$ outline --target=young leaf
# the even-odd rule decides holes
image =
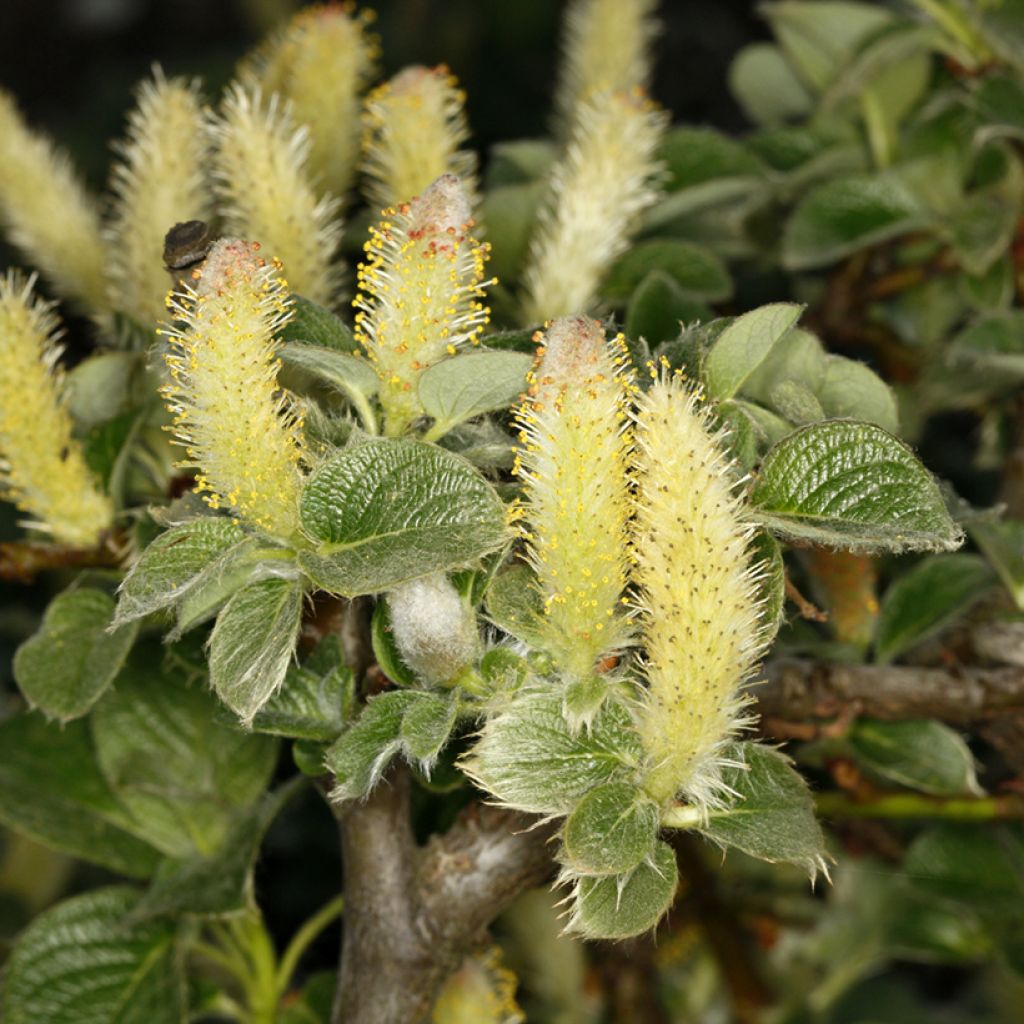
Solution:
[[[286,342],[278,351],[284,368],[293,367],[325,382],[352,399],[354,391],[359,396],[372,396],[377,392],[380,382],[378,375],[367,361],[348,351],[334,349],[299,341]]]
[[[543,636],[538,626],[539,619],[543,614],[543,603],[534,573],[526,564],[518,563],[496,574],[489,584],[484,601],[485,612],[490,621],[510,635],[536,648],[543,646]]]
[[[405,753],[413,761],[418,762],[421,769],[429,776],[429,769],[448,740],[454,727],[458,710],[458,703],[453,694],[417,693],[416,698],[407,708],[403,717],[400,733]]]
[[[235,594],[220,613],[211,635],[209,659],[210,681],[217,694],[247,725],[281,685],[293,653],[301,620],[302,588],[298,582],[284,579],[269,579],[249,584]]]
[[[873,773],[908,788],[939,796],[980,795],[981,791],[976,778],[973,758],[967,745],[959,735],[943,723],[931,720],[915,721],[885,721],[859,720],[851,730],[847,738],[858,762]]]
[[[764,458],[751,497],[763,525],[780,536],[851,550],[950,550],[962,543],[962,533],[950,517],[935,480],[903,442],[873,424],[850,421],[828,421],[803,427],[776,444]]]
[[[39,1024],[44,1021],[65,1024],[182,1024],[186,1015],[186,996],[181,957],[177,948],[177,923],[167,919],[130,923],[126,920],[140,899],[136,889],[124,886],[112,886],[84,893],[56,905],[36,919],[20,937],[8,960],[0,1000],[0,1013],[7,1024]]]
[[[523,692],[484,723],[479,739],[460,765],[475,783],[504,805],[532,813],[556,815],[569,813],[588,791],[607,782],[628,777],[636,770],[643,756],[637,733],[627,710],[616,702],[607,702],[588,730],[573,732],[564,718],[562,693],[536,690]]]
[[[531,234],[535,226],[538,209],[546,194],[546,181],[538,180],[503,185],[488,189],[484,197],[481,210],[482,220],[487,226],[488,238],[494,246],[489,270],[503,282],[518,280],[527,256]]]
[[[577,806],[566,821],[562,836],[563,846],[562,859],[572,874],[597,876],[623,874],[637,867],[653,853],[659,829],[658,806],[635,786],[627,783],[611,782],[592,789]]]
[[[329,310],[301,296],[293,295],[291,316],[282,329],[280,337],[283,342],[301,342],[333,350],[342,353],[352,353],[358,350],[358,346],[350,329],[342,320]]]
[[[413,440],[372,441],[337,453],[311,475],[300,502],[303,528],[322,544],[319,553],[300,553],[300,564],[315,583],[323,589],[346,596],[378,592],[423,575],[469,564],[484,554],[501,546],[506,537],[504,508],[494,489],[467,461],[432,445]]]
[[[892,434],[899,430],[899,417],[896,401],[892,391],[884,381],[866,365],[858,361],[835,355],[829,355],[823,360],[823,377],[814,392],[828,418],[853,417],[876,424]]]
[[[994,568],[1019,609],[1024,610],[1024,521],[1007,519],[996,522],[976,522],[969,527],[970,535]]]
[[[793,118],[802,118],[811,112],[813,100],[778,47],[769,43],[755,43],[742,48],[729,67],[729,84],[731,91],[749,119],[758,125],[777,125]]]
[[[658,270],[673,279],[681,292],[688,298],[714,302],[722,301],[731,297],[733,286],[727,267],[715,253],[705,248],[686,241],[674,239],[653,239],[638,243],[614,264],[601,289],[602,296],[611,301],[623,301],[631,295],[651,271]]]
[[[934,635],[968,611],[995,583],[995,575],[985,561],[977,555],[958,553],[928,557],[894,583],[887,591],[881,605],[875,648],[876,661],[884,664],[923,640]]]
[[[703,318],[708,312],[707,307],[686,295],[672,277],[660,270],[652,270],[644,278],[631,297],[624,326],[625,333],[634,344],[642,339],[651,347],[679,336],[680,329],[686,322]],[[649,357],[642,347],[639,351],[633,350],[634,363],[641,366]]]
[[[88,711],[118,673],[135,639],[137,627],[133,622],[108,634],[107,629],[114,610],[114,600],[101,591],[84,588],[64,592],[52,601],[46,611],[39,630],[18,648],[12,664],[15,680],[31,706],[41,709],[46,715],[65,721],[79,717]]]
[[[1024,376],[1024,310],[1010,310],[982,317],[957,334],[950,344],[950,353],[959,359],[994,374],[1006,375],[1013,380]]]
[[[813,800],[805,782],[786,757],[774,749],[755,743],[740,743],[735,746],[735,759],[745,766],[729,768],[724,774],[724,782],[739,795],[725,808],[711,811],[706,824],[696,826],[703,835],[724,847],[736,847],[749,855],[772,863],[787,862],[801,866],[812,879],[824,868],[826,856],[822,832],[814,812]]]
[[[146,878],[154,871],[161,857],[157,850],[138,836],[132,816],[120,803],[97,766],[96,755],[86,722],[72,722],[65,726],[49,725],[37,714],[19,714],[0,724],[0,820],[4,825],[43,844],[134,878]]]
[[[622,939],[641,934],[653,928],[672,905],[678,885],[678,871],[674,852],[668,844],[658,841],[653,856],[629,873],[617,876],[579,879],[575,890],[572,914],[566,930],[590,939]]]
[[[202,517],[172,528],[158,537],[146,548],[121,585],[116,612],[112,625],[116,627],[178,602],[195,582],[198,575],[206,566],[229,548],[245,539],[245,534],[235,522],[225,517]]]

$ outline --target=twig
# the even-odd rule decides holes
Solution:
[[[1024,820],[1024,798],[1015,794],[973,798],[966,797],[940,798],[910,793],[885,794],[866,800],[859,800],[838,792],[819,793],[815,798],[818,814],[825,818],[848,819],[937,819],[951,821],[971,821]]]

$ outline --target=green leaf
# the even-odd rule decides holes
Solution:
[[[866,365],[858,361],[835,355],[827,355],[823,362],[823,376],[814,393],[828,418],[853,417],[876,424],[892,434],[899,430],[899,415],[895,397],[886,383]]]
[[[659,814],[657,805],[632,783],[612,782],[594,788],[581,801],[566,820],[562,836],[563,845],[562,858],[572,874],[597,876],[623,874],[637,867],[653,853],[659,830]]]
[[[986,44],[993,50],[995,54],[1018,69],[1024,68],[1024,2],[1020,0],[1001,0],[1000,4],[973,4],[966,7],[967,15],[981,34]]]
[[[372,441],[342,451],[325,462],[311,476],[301,499],[300,511],[305,531],[323,544],[317,554],[301,552],[300,565],[320,588],[346,596],[380,592],[429,573],[470,564],[482,555],[501,546],[506,540],[505,511],[493,487],[465,460],[436,446],[413,440]]]
[[[231,519],[218,517],[201,517],[172,528],[158,537],[146,548],[121,585],[116,612],[112,625],[116,627],[176,603],[185,595],[203,569],[229,548],[245,539],[243,531]]]
[[[719,257],[708,249],[685,241],[673,239],[654,239],[638,243],[614,264],[601,289],[602,296],[609,301],[623,301],[631,295],[652,270],[660,271],[672,278],[684,296],[711,302],[723,301],[732,295],[733,285],[727,267]]]
[[[117,675],[134,641],[137,629],[134,623],[108,634],[107,629],[115,607],[113,599],[100,590],[83,588],[64,592],[49,604],[38,631],[18,648],[13,661],[13,672],[19,687],[31,706],[39,708],[48,716],[67,721],[85,714]]]
[[[751,121],[760,125],[777,125],[791,119],[802,118],[811,112],[812,99],[777,46],[762,42],[745,46],[733,60],[729,69],[729,87],[744,112]]]
[[[627,710],[618,703],[607,701],[588,731],[573,732],[565,720],[562,693],[532,690],[520,693],[485,722],[477,742],[460,765],[477,785],[504,805],[535,814],[568,814],[590,789],[634,773],[643,756],[638,737]]]
[[[442,436],[455,426],[478,415],[506,408],[518,399],[526,388],[526,375],[532,364],[532,357],[522,353],[507,351],[479,351],[462,354],[442,361],[424,371],[418,385],[418,395],[424,411],[436,421],[430,432],[431,437]]]
[[[631,297],[624,326],[627,338],[636,341],[642,338],[652,348],[661,342],[677,338],[683,325],[687,322],[702,318],[709,311],[702,303],[688,297],[669,275],[659,270],[652,270],[643,280]],[[640,352],[632,352],[635,365],[641,365],[645,362],[644,351],[641,346]]]
[[[375,394],[379,388],[380,379],[373,367],[367,360],[349,352],[336,350],[309,343],[296,341],[283,344],[278,353],[284,367],[297,369],[325,382],[350,399],[354,392],[367,397]]]
[[[658,841],[655,847],[653,857],[626,875],[596,878],[583,877],[579,880],[574,895],[573,910],[566,931],[590,939],[623,939],[646,932],[653,928],[673,904],[678,886],[678,871],[674,852],[668,844]]]
[[[481,205],[481,218],[487,229],[487,235],[493,249],[489,269],[502,282],[517,281],[525,262],[538,211],[547,191],[547,184],[543,179],[504,185],[487,189]]]
[[[826,419],[825,411],[816,396],[802,384],[793,380],[783,380],[773,389],[770,396],[772,408],[787,421],[794,425],[802,425]]]
[[[555,145],[550,139],[517,139],[497,143],[491,147],[487,170],[487,188],[532,181],[545,176],[558,155]]]
[[[1019,194],[1005,195],[1003,191],[990,189],[967,197],[954,213],[949,230],[959,265],[969,274],[982,275],[1008,250],[1016,229],[1015,213],[1019,205]]]
[[[961,736],[944,724],[933,720],[911,721],[888,721],[861,719],[850,730],[847,739],[858,763],[875,775],[911,789],[939,796],[980,795],[971,752]]]
[[[184,1024],[186,1017],[186,996],[181,957],[177,948],[177,924],[167,920],[128,924],[126,919],[138,902],[138,892],[130,887],[114,886],[86,892],[56,905],[36,919],[20,937],[7,962],[0,1004],[3,1020],[9,1024],[169,1024]]]
[[[194,914],[208,916],[219,916],[256,910],[253,889],[253,868],[261,844],[268,829],[287,801],[297,790],[301,779],[297,777],[272,792],[265,794],[241,815],[215,851],[207,855],[199,855],[184,861],[165,861],[131,915],[133,921],[173,914]]]
[[[780,544],[768,533],[759,529],[752,539],[749,546],[751,561],[758,566],[759,584],[759,593],[762,603],[761,619],[767,643],[774,639],[782,622],[785,602],[785,567]]]
[[[354,353],[359,347],[350,328],[338,317],[328,309],[298,295],[292,295],[291,316],[281,331],[279,337],[283,342],[303,342],[344,353]]]
[[[416,698],[405,711],[401,726],[400,735],[406,755],[428,775],[441,750],[447,742],[455,725],[459,705],[453,694],[416,693]]]
[[[66,379],[65,402],[76,423],[87,429],[104,423],[125,410],[132,400],[140,382],[146,380],[141,353],[124,351],[105,351],[88,358],[69,371]]]
[[[1024,377],[1024,311],[1011,310],[982,317],[956,335],[950,344],[950,354],[990,373],[1008,375],[1014,378]]]
[[[962,533],[950,517],[935,480],[903,442],[872,424],[843,420],[818,423],[801,428],[774,446],[764,459],[751,498],[762,524],[780,536],[851,550],[950,550],[962,543]]]
[[[1005,74],[996,73],[985,77],[974,95],[974,102],[981,126],[978,131],[978,141],[988,141],[1002,136],[1024,141],[1024,86],[1016,79]]]
[[[789,759],[775,749],[754,743],[739,743],[733,747],[729,757],[744,767],[727,767],[723,773],[723,782],[739,795],[724,808],[711,810],[706,824],[697,826],[700,833],[722,846],[736,848],[751,856],[773,863],[786,862],[798,865],[813,879],[825,867],[826,854],[822,832],[815,815],[812,797],[802,776],[793,768]]]
[[[887,591],[881,605],[875,648],[876,661],[884,664],[918,643],[936,634],[968,611],[995,584],[995,575],[983,559],[976,555],[958,553],[933,556],[924,560],[895,582]]]
[[[3,824],[47,846],[104,866],[129,877],[148,878],[161,858],[157,850],[138,836],[132,816],[123,808],[97,766],[96,755],[86,722],[76,721],[62,727],[48,724],[37,714],[20,714],[0,723],[0,820]]]
[[[810,192],[797,206],[786,225],[782,242],[783,263],[789,270],[803,270],[826,266],[858,250],[927,226],[930,220],[929,214],[909,185],[895,175],[852,176],[827,182]]]
[[[970,535],[994,568],[1019,609],[1024,610],[1024,522],[1010,519],[997,522],[976,522],[969,527]]]
[[[802,385],[816,397],[824,382],[828,357],[818,338],[806,330],[795,328],[784,335],[746,379],[742,389],[743,395],[766,405],[770,404],[772,394],[781,383],[792,380]]]
[[[217,721],[217,701],[200,679],[189,685],[169,665],[162,665],[159,650],[140,648],[126,666],[116,688],[109,691],[93,711],[91,723],[99,764],[109,786],[132,817],[134,830],[169,856],[180,858],[213,851],[222,843],[237,810],[248,807],[265,789],[276,760],[276,743],[268,737],[247,734]]]
[[[379,601],[375,606],[371,622],[371,639],[374,655],[379,667],[386,677],[397,685],[405,687],[415,686],[416,682],[415,674],[403,661],[392,632],[390,612],[386,601]]]
[[[301,621],[303,591],[299,582],[285,579],[268,579],[249,584],[234,594],[219,614],[210,638],[209,663],[211,685],[219,697],[247,726],[282,683],[293,653]]]
[[[737,318],[717,337],[707,354],[704,365],[704,379],[711,397],[721,399],[734,397],[751,374],[769,354],[773,348],[796,323],[802,311],[802,306],[789,303],[777,303],[760,307]]]
[[[543,637],[540,626],[543,615],[543,603],[534,572],[526,565],[519,562],[496,574],[489,584],[484,601],[485,612],[490,621],[510,635],[535,648],[543,648]]]

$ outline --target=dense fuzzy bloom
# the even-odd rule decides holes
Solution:
[[[652,69],[651,46],[657,30],[657,22],[652,16],[658,0],[574,0],[566,12],[562,62],[556,98],[556,107],[564,128],[570,130],[582,102],[600,91],[626,91],[648,87]]]
[[[168,275],[162,259],[164,237],[170,226],[180,222],[211,219],[212,205],[206,174],[209,162],[209,148],[197,84],[178,79],[167,81],[158,67],[152,81],[145,82],[139,91],[137,106],[129,116],[127,137],[119,146],[120,160],[112,171],[113,220],[108,233],[111,256],[112,295],[117,307],[143,326],[160,321],[165,315]]]
[[[367,98],[364,119],[365,128],[363,169],[367,177],[366,191],[369,202],[379,207],[395,205],[419,194],[440,175],[450,173],[460,177],[472,204],[476,197],[476,157],[474,152],[458,148],[470,137],[464,109],[465,95],[445,66],[432,68],[413,65],[373,91]]]
[[[658,380],[642,398],[637,415],[637,451],[634,579],[638,586],[645,649],[647,686],[639,715],[639,729],[650,766],[643,786],[653,798],[664,805],[680,793],[703,810],[721,798],[722,749],[745,723],[742,688],[763,652],[757,566],[752,566],[748,546],[753,527],[744,521],[731,464],[699,398],[678,378]]]
[[[309,129],[311,141],[308,165],[315,179],[335,195],[343,196],[353,182],[361,144],[361,94],[376,73],[377,46],[374,37],[367,32],[367,25],[372,19],[372,12],[352,13],[352,5],[333,3],[308,7],[297,13],[285,29],[262,47],[242,73],[243,80],[260,87],[264,95],[278,93],[291,102],[295,120]]]
[[[584,317],[567,317],[550,324],[529,379],[529,389],[516,413],[521,443],[514,470],[523,481],[522,535],[543,596],[545,615],[541,626],[547,651],[569,680],[591,677],[600,656],[620,649],[628,642],[629,624],[621,606],[628,561],[628,468],[631,441],[626,405],[633,386],[623,337],[607,343],[600,323]]]
[[[62,375],[59,367],[58,322],[49,306],[32,297],[32,283],[9,273],[0,284],[0,491],[35,519],[32,525],[53,535],[56,540],[73,546],[92,547],[112,521],[111,501],[101,493],[86,465],[81,447],[72,436],[72,421],[62,402]]]
[[[653,106],[640,92],[626,93],[600,93],[584,103],[566,153],[551,172],[548,196],[530,244],[528,265],[524,275],[525,290],[524,323],[534,323],[588,309],[592,305],[600,280],[615,258],[624,251],[635,217],[658,197],[653,183],[658,167],[654,157],[667,122],[664,112]]]
[[[66,156],[58,152],[48,140],[28,128],[10,96],[0,89],[0,218],[7,228],[11,242],[26,254],[60,293],[92,312],[101,312],[107,309],[107,281],[105,275],[105,252],[99,215],[94,203],[74,173]]]
[[[382,380],[380,396],[387,420],[386,429],[391,436],[401,434],[423,412],[416,391],[420,373],[467,343],[475,344],[489,318],[489,310],[480,300],[485,293],[484,268],[490,248],[468,235],[473,225],[468,198],[458,178],[444,174],[411,202],[383,212],[383,220],[370,231],[366,262],[358,267],[359,293],[355,301],[355,332]]]
[[[334,260],[341,233],[337,200],[317,196],[308,172],[309,134],[305,127],[296,128],[290,110],[274,95],[265,103],[260,93],[237,86],[229,91],[214,130],[215,146],[214,166],[227,232],[260,241],[268,255],[282,261],[291,289],[309,300],[328,305],[336,301],[341,275]]]
[[[213,509],[227,505],[254,526],[285,540],[298,532],[298,502],[302,484],[300,424],[278,389],[274,336],[289,315],[286,287],[277,263],[267,264],[258,254],[258,244],[223,238],[211,249],[194,287],[187,284],[170,299],[176,325],[164,332],[172,344],[166,360],[172,381],[161,390],[174,417],[173,430],[187,451],[187,465],[199,467],[196,485]]]

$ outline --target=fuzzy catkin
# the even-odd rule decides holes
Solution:
[[[640,401],[637,414],[636,509],[634,528],[636,563],[634,573],[643,632],[646,686],[637,723],[650,767],[642,785],[662,805],[680,794],[702,810],[722,798],[723,749],[745,723],[743,687],[763,652],[757,566],[752,566],[748,546],[753,527],[744,521],[730,461],[701,401],[680,378],[658,379]]]
[[[174,417],[173,429],[188,456],[185,465],[198,467],[196,485],[212,508],[228,507],[256,528],[285,540],[299,532],[298,503],[302,485],[300,424],[278,388],[275,335],[289,316],[288,295],[277,264],[261,259],[257,244],[224,238],[214,245],[193,287],[188,284],[171,298],[175,326],[164,331],[172,346],[165,359],[172,381],[161,390]]]
[[[74,301],[91,313],[104,313],[108,308],[108,283],[105,275],[106,253],[98,210],[71,167],[70,161],[43,136],[32,131],[24,122],[12,98],[0,89],[0,218],[6,227],[11,242],[24,253],[61,295]]]
[[[158,67],[152,80],[142,83],[136,107],[129,116],[127,135],[118,148],[120,159],[112,171],[112,222],[107,233],[111,255],[111,278],[117,308],[145,327],[164,319],[169,280],[162,258],[164,235],[173,224],[193,220],[209,220],[212,213],[212,198],[208,181],[209,147],[197,83],[165,78]]]
[[[523,323],[530,324],[591,310],[602,277],[626,247],[636,216],[656,200],[658,192],[654,185],[659,167],[655,155],[667,122],[665,113],[654,106],[640,91],[625,93],[602,92],[584,102],[566,152],[550,174],[547,197],[531,240],[524,282]]]
[[[466,344],[475,344],[489,319],[489,309],[480,301],[489,282],[482,280],[490,249],[469,235],[473,225],[469,201],[459,179],[447,173],[436,180],[415,200],[384,212],[382,221],[370,231],[365,260],[358,270],[359,293],[355,301],[355,334],[381,378],[380,400],[384,411],[386,432],[393,437],[403,433],[423,411],[415,390],[422,372]]]
[[[629,626],[622,604],[628,565],[628,468],[631,440],[626,405],[633,386],[623,337],[606,342],[602,325],[586,317],[567,317],[554,321],[545,332],[525,398],[515,413],[521,438],[514,471],[523,482],[520,531],[527,544],[528,559],[536,573],[545,610],[540,627],[547,652],[568,680],[580,680],[592,675],[600,656],[620,649],[628,642]]]
[[[229,91],[213,130],[215,146],[214,168],[227,233],[259,241],[269,256],[281,260],[292,291],[319,304],[331,305],[337,301],[341,278],[335,257],[342,230],[336,200],[318,196],[307,169],[310,142],[307,128],[296,126],[289,108],[275,95],[266,100],[259,91],[236,86]]]
[[[366,195],[371,206],[383,207],[396,205],[416,197],[439,176],[448,172],[459,177],[472,205],[476,199],[476,156],[472,151],[459,149],[470,136],[464,108],[465,96],[454,77],[444,65],[433,68],[414,66],[406,68],[389,81],[379,86],[367,97],[364,118],[364,150],[363,169],[366,176]]]
[[[80,444],[72,436],[72,420],[63,403],[63,378],[59,365],[58,322],[49,305],[32,296],[33,283],[10,273],[0,281],[0,492],[33,518],[31,525],[65,544],[92,548],[111,523],[113,511],[109,498],[102,493],[87,466]]]

